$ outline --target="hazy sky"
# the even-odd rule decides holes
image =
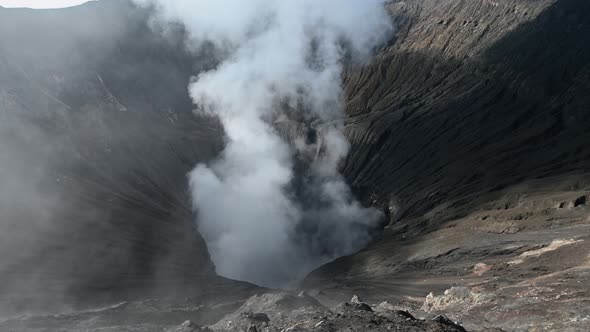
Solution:
[[[89,1],[87,0],[0,0],[0,6],[5,7],[17,7],[40,8],[57,8],[68,7],[78,5]]]

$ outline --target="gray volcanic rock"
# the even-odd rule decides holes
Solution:
[[[207,327],[203,327],[196,324],[192,322],[187,320],[182,324],[178,327],[167,330],[167,332],[211,332],[212,330]]]
[[[384,310],[376,314],[368,304],[358,302],[342,303],[331,309],[326,308],[314,300],[298,297],[285,293],[276,293],[252,297],[240,308],[211,327],[215,331],[327,331],[417,331],[465,331],[462,327],[442,316],[432,320],[417,320],[407,313],[400,314],[400,312]],[[264,319],[254,319],[255,316],[264,317]],[[251,310],[263,311],[256,314]]]
[[[480,0],[470,1],[407,0],[391,2],[390,9],[397,25],[397,34],[391,45],[380,52],[370,66],[350,69],[346,76],[348,125],[347,133],[354,145],[343,170],[351,182],[369,201],[375,200],[385,208],[391,208],[392,221],[423,213],[441,202],[480,191],[494,190],[529,179],[590,170],[590,153],[588,149],[590,118],[588,111],[590,79],[590,24],[587,18],[590,8],[588,2],[579,0],[501,1]]]
[[[164,304],[162,301],[148,300],[121,303],[117,305],[88,311],[71,312],[66,314],[37,316],[0,321],[0,329],[4,330],[29,332],[52,331],[131,331],[202,332],[225,331],[230,332],[253,331],[264,331],[273,332],[286,331],[401,331],[405,332],[434,331],[444,332],[465,331],[461,326],[442,316],[438,316],[434,319],[417,319],[407,312],[383,308],[374,310],[366,304],[369,309],[360,308],[354,303],[342,303],[331,309],[322,305],[312,298],[297,296],[284,292],[253,295],[241,305],[234,303],[223,305],[214,302],[198,304],[192,300]]]

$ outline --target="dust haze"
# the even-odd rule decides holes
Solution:
[[[206,164],[198,164],[189,176],[199,231],[205,239],[218,273],[224,276],[268,286],[285,286],[297,280],[313,269],[330,260],[359,250],[370,241],[370,232],[379,224],[381,216],[377,210],[363,207],[355,199],[338,170],[341,162],[348,152],[349,144],[342,132],[344,116],[342,100],[341,75],[345,62],[362,63],[390,34],[392,26],[383,1],[285,1],[256,0],[250,1],[138,1],[142,5],[155,7],[158,13],[156,25],[172,22],[183,23],[188,32],[187,46],[195,50],[205,47],[214,48],[218,63],[214,69],[196,74],[189,85],[189,91],[199,113],[217,115],[223,125],[226,141],[225,149],[216,160]]]
[[[30,10],[0,9],[0,183],[0,316],[27,311],[59,311],[79,302],[98,303],[113,295],[124,297],[129,290],[145,294],[166,280],[193,279],[197,285],[200,274],[213,272],[203,242],[192,223],[191,203],[186,175],[197,161],[210,159],[221,147],[219,126],[212,120],[198,119],[190,113],[191,102],[185,88],[189,76],[182,67],[198,69],[198,60],[193,60],[172,37],[182,40],[182,31],[169,32],[166,40],[152,33],[146,22],[149,13],[118,1],[100,1],[73,8],[56,10]],[[128,53],[130,48],[149,55],[139,61]],[[161,95],[147,91],[162,91],[156,84],[161,84],[167,88]],[[150,77],[159,77],[158,83],[152,83]]]

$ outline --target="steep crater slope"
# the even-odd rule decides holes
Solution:
[[[381,240],[356,255],[340,259],[317,270],[305,282],[309,288],[317,287],[326,299],[360,293],[376,301],[395,299],[431,312],[446,312],[477,325],[502,326],[509,330],[526,330],[547,327],[583,330],[588,317],[588,251],[587,247],[589,212],[585,202],[590,189],[587,175],[590,170],[590,50],[590,4],[576,0],[540,1],[409,1],[393,1],[390,7],[397,24],[397,37],[368,67],[350,69],[345,78],[348,103],[347,133],[354,145],[343,169],[347,178],[368,203],[380,205],[389,215],[390,221]],[[449,291],[439,298],[437,294],[454,285],[468,288]],[[432,290],[435,297],[424,298]]]
[[[545,1],[427,1],[395,1],[390,7],[398,32],[392,46],[382,51],[369,67],[351,70],[346,77],[349,119],[347,129],[354,146],[344,170],[353,185],[385,206],[391,205],[394,221],[423,212],[436,204],[460,195],[496,189],[525,180],[587,170],[589,162],[588,137],[590,115],[587,111],[590,99],[588,95],[590,62],[588,3],[575,0]]]
[[[222,131],[215,119],[194,117],[186,86],[191,74],[209,64],[184,52],[182,28],[169,30],[165,39],[148,27],[149,13],[124,2],[107,0],[62,10],[0,9],[0,212],[0,249],[3,255],[0,265],[0,290],[3,314],[37,309],[60,310],[60,304],[85,303],[91,304],[159,293],[172,294],[179,289],[185,295],[212,289],[226,282],[216,276],[204,242],[195,230],[186,175],[196,163],[213,157],[222,147]]]

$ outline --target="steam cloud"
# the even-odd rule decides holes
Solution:
[[[381,43],[385,41],[392,29],[383,0],[213,0],[207,1],[177,0],[173,1],[135,0],[141,4],[154,6],[161,20],[183,23],[189,34],[188,43],[193,49],[212,48],[218,58],[215,68],[194,77],[188,89],[199,111],[218,116],[224,128],[227,142],[222,155],[212,163],[197,165],[190,175],[190,183],[200,231],[207,243],[218,274],[267,286],[283,286],[302,277],[311,270],[332,259],[359,250],[370,240],[370,231],[376,227],[382,217],[376,209],[362,207],[354,198],[338,169],[349,148],[349,144],[343,133],[343,100],[341,84],[343,66],[346,61],[361,62]]]

